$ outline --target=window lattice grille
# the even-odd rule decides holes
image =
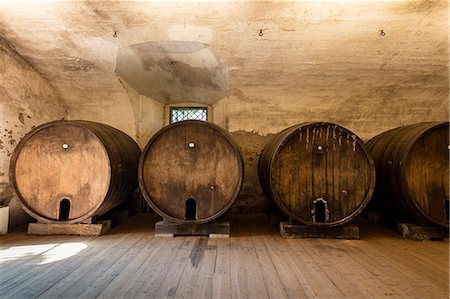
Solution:
[[[188,120],[196,120],[207,121],[207,113],[208,111],[206,107],[173,107],[171,108],[170,109],[170,123],[174,123],[179,121]]]

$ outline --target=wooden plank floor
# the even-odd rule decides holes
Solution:
[[[367,222],[360,222],[362,240],[306,239],[284,239],[280,237],[275,226],[265,216],[233,216],[230,220],[233,235],[228,239],[211,239],[204,237],[155,238],[153,231],[155,218],[148,214],[140,214],[100,237],[58,236],[26,236],[23,230],[0,237],[1,246],[0,298],[162,298],[166,297],[185,298],[415,298],[449,298],[449,271],[448,242],[438,241],[416,242],[402,239],[394,233]]]

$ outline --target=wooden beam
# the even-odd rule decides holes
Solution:
[[[44,223],[29,223],[28,228],[27,234],[32,235],[69,235],[92,236],[97,236],[105,234],[111,227],[111,220],[102,220],[92,224],[79,223],[75,224]]]
[[[443,239],[448,241],[449,237],[449,232],[447,228],[434,226],[422,226],[414,224],[408,223],[398,223],[398,231],[401,236],[405,238],[410,240],[419,241],[437,239],[441,240]]]
[[[188,236],[208,236],[211,238],[228,238],[230,233],[230,225],[228,221],[224,222],[218,222],[201,224],[189,223],[177,223],[166,221],[160,221],[155,224],[155,237],[173,237],[177,235]]]
[[[281,236],[285,238],[327,238],[350,239],[359,239],[359,228],[352,224],[346,224],[334,227],[329,227],[309,226],[297,224],[289,224],[289,222],[280,222],[280,227],[279,227]]]

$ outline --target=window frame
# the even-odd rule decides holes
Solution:
[[[165,106],[165,112],[164,122],[166,126],[171,124],[171,112],[172,108],[203,108],[207,110],[207,122],[213,122],[213,117],[212,108],[210,105],[199,103],[186,102],[184,103],[169,104]]]

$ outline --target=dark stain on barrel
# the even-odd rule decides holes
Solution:
[[[91,188],[90,184],[87,183],[85,184],[80,188],[78,193],[80,197],[89,198],[91,192]]]

